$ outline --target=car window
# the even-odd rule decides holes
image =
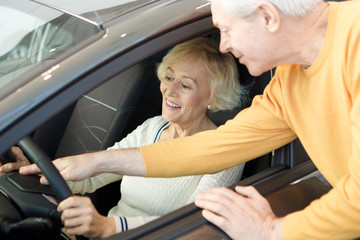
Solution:
[[[4,3],[0,6],[0,29],[1,33],[0,38],[0,98],[10,91],[14,90],[19,86],[20,82],[16,82],[16,78],[24,73],[48,60],[54,60],[63,53],[101,31],[98,27],[82,20],[44,6],[31,2],[25,2],[17,0]]]

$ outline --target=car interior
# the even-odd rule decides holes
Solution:
[[[132,66],[118,74],[88,93],[83,95],[75,102],[44,123],[33,132],[30,137],[51,159],[93,151],[104,150],[119,141],[143,122],[150,117],[161,114],[161,94],[159,90],[160,83],[155,74],[156,64],[160,62],[168,49],[164,50]],[[246,163],[242,178],[238,180],[243,186],[267,177],[282,170],[306,163],[309,159],[299,140],[295,141],[258,158]],[[229,119],[235,116],[240,110],[249,106],[253,97],[262,93],[274,73],[274,69],[258,77],[254,77],[249,74],[245,66],[239,64],[239,82],[249,90],[249,100],[240,108],[229,111],[221,111],[214,113],[208,113],[209,118],[218,126],[223,124]],[[121,196],[119,182],[115,182],[88,195],[92,200],[100,214],[106,215],[109,209],[117,203]],[[216,32],[206,36],[218,40],[220,35]],[[186,208],[193,212],[195,207],[191,205],[182,210],[186,212]],[[185,237],[182,239],[191,239],[192,235],[189,232],[189,238]]]
[[[156,64],[159,63],[169,49],[165,50],[127,69],[83,96],[76,102],[42,125],[33,132],[32,139],[53,159],[61,157],[106,149],[124,137],[147,119],[153,116],[161,114],[161,94],[159,90],[160,83],[156,75]],[[309,159],[298,140],[286,146],[246,163],[241,181],[272,166],[279,165],[283,167],[292,167]],[[238,64],[240,84],[248,89],[249,94],[248,101],[240,107],[229,111],[209,112],[208,116],[218,126],[235,116],[240,110],[249,106],[253,97],[262,93],[274,73],[274,69],[258,77],[254,77],[249,74],[245,66]],[[119,191],[119,183],[113,183],[90,195],[101,214],[106,214],[109,209],[116,204],[121,195]],[[219,41],[219,35],[216,33],[206,36]]]
[[[42,125],[32,133],[32,139],[53,159],[61,157],[106,149],[124,137],[148,118],[161,114],[161,94],[159,89],[160,83],[156,75],[156,64],[159,63],[168,50],[161,52],[135,65],[115,76],[95,89],[79,98],[76,102]],[[249,74],[245,66],[239,64],[239,82],[245,87],[249,89],[249,99],[243,106],[229,111],[209,112],[208,116],[218,126],[223,124],[229,119],[233,117],[242,109],[249,106],[253,97],[261,93],[271,78],[273,71],[268,72],[259,77],[254,77]],[[106,214],[109,209],[116,204],[120,196],[119,183],[113,183],[90,195],[101,213]],[[273,153],[270,153],[246,164],[243,174],[244,179],[274,164]]]

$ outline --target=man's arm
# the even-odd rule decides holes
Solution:
[[[264,96],[256,96],[253,101],[251,107],[243,110],[233,119],[228,121],[223,125],[214,130],[204,131],[188,137],[180,138],[169,141],[162,141],[155,144],[139,147],[146,166],[146,176],[151,177],[174,177],[186,175],[192,175],[214,173],[234,166],[245,162],[265,154],[286,144],[292,141],[297,137],[288,124],[285,119],[282,107],[282,98],[277,96],[281,96],[281,83],[276,79],[272,79],[264,92]]]
[[[106,172],[122,175],[145,176],[145,166],[141,154],[137,148],[130,148],[128,149],[124,149],[103,151],[72,156],[57,159],[52,161],[66,181],[80,181],[85,179]],[[25,175],[30,174],[36,174],[40,173],[40,169],[34,164],[20,168],[20,173]],[[45,184],[48,183],[43,176],[40,181]]]

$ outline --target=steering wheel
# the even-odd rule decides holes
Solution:
[[[18,145],[23,151],[31,162],[36,164],[40,169],[49,182],[49,186],[42,185],[39,181],[39,176],[33,175],[22,176],[17,172],[10,172],[0,177],[0,201],[1,205],[0,218],[0,239],[17,239],[26,237],[26,239],[59,239],[61,228],[60,214],[56,210],[56,204],[48,197],[55,196],[59,202],[71,196],[72,192],[52,162],[51,158],[29,137],[19,140]]]
[[[59,202],[60,202],[71,196],[72,196],[72,192],[59,172],[53,164],[51,159],[30,137],[26,137],[21,139],[18,144],[19,146],[32,163],[35,163],[40,169],[44,175],[47,179],[52,190],[53,190],[56,197]]]

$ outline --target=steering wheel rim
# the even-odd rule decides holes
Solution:
[[[25,137],[18,142],[18,145],[23,151],[27,156],[31,162],[36,164],[40,169],[48,181],[50,186],[54,193],[58,201],[60,202],[73,195],[72,192],[59,172],[52,162],[52,159],[29,137]]]

